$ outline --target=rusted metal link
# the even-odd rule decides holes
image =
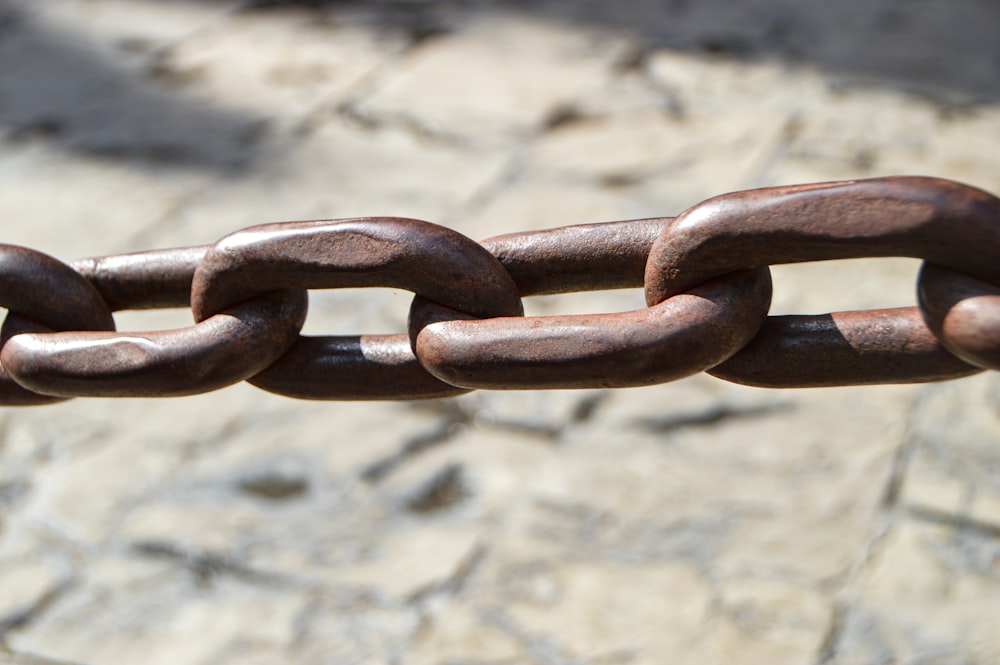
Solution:
[[[919,300],[928,326],[951,353],[969,363],[983,368],[1000,369],[1000,286],[976,278],[957,271],[932,264],[924,264],[918,279]]]
[[[651,247],[662,232],[674,219],[668,217],[568,226],[544,230],[506,234],[484,240],[481,244],[500,261],[513,278],[522,297],[537,295],[639,287],[643,286],[643,274]]]
[[[11,339],[0,354],[0,362],[9,369],[19,383],[34,391],[49,395],[122,397],[179,396],[209,392],[244,380],[268,367],[292,346],[304,322],[307,303],[303,292],[295,289],[270,292],[238,304],[189,327],[173,330],[149,332],[67,332],[18,335]]]
[[[467,315],[476,317],[519,316],[524,312],[515,284],[501,264],[482,246],[455,231],[417,220],[394,218],[363,218],[337,221],[302,222],[256,226],[223,238],[208,252],[195,273],[191,305],[198,320],[230,304],[270,289],[296,287],[314,288],[393,287],[414,291]],[[302,337],[290,353],[249,382],[263,389],[302,398],[321,399],[417,399],[459,394],[465,390],[441,382],[426,372],[404,343],[405,336],[369,336],[349,338],[326,337],[314,342]]]
[[[277,362],[251,378],[250,383],[269,392],[302,399],[375,400],[402,400],[443,398],[463,394],[468,390],[444,383],[426,371],[415,358],[407,334],[387,335],[333,336],[300,336],[294,346]]]
[[[961,184],[933,178],[895,177],[753,190],[715,197],[686,211],[666,228],[650,252],[646,270],[647,302],[656,302],[720,275],[759,266],[830,259],[882,256],[910,256],[953,268],[1000,285],[1000,201],[986,192]],[[765,338],[736,355],[718,374],[729,380],[758,386],[764,376],[769,386],[780,387],[856,383],[913,382],[955,378],[975,371],[967,365],[944,361],[934,335],[909,310],[881,310],[873,312],[836,313],[826,318],[770,323],[765,329]],[[840,365],[863,363],[864,369]],[[810,348],[810,353],[790,352]],[[907,343],[917,337],[921,343]]]
[[[15,334],[31,330],[114,330],[114,321],[110,310],[97,290],[85,279],[69,266],[48,255],[27,248],[10,245],[0,245],[0,304],[9,310],[0,337],[0,350],[4,350]],[[26,389],[14,381],[7,369],[7,364],[0,361],[0,403],[16,405],[47,404],[60,399]]]
[[[508,389],[621,387],[657,384],[697,373],[726,359],[754,336],[766,316],[771,295],[769,272],[765,269],[729,276],[636,312],[594,315],[477,319],[462,317],[427,299],[415,299],[410,316],[410,331],[418,358],[428,371],[450,384],[471,388]],[[600,224],[502,236],[483,243],[500,260],[521,287],[521,295],[642,286],[642,268],[654,239],[670,219]]]
[[[210,246],[191,247],[157,250],[77,260],[69,264],[87,279],[100,293],[112,311],[190,307],[191,284],[195,270]]]
[[[733,382],[760,387],[777,388],[800,387],[823,387],[880,383],[915,383],[967,376],[982,371],[966,364],[942,348],[938,340],[926,327],[917,306],[896,309],[838,312],[822,315],[769,317],[757,336],[729,360],[708,370],[708,374]]]
[[[86,326],[60,326],[72,332],[53,332],[9,318],[7,324],[20,326],[19,334],[0,351],[0,365],[11,372],[20,385],[35,393],[60,398],[79,396],[175,396],[203,393],[239,382],[269,366],[292,345],[305,319],[306,305],[304,294],[287,290],[260,297],[227,310],[199,324],[177,330],[142,332],[87,332]],[[90,288],[103,310],[121,310],[188,306],[193,272],[209,247],[190,247],[87,259],[74,262],[60,278],[70,274]],[[113,321],[104,330],[114,330]]]

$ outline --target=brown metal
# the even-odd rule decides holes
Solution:
[[[978,279],[957,271],[931,264],[924,264],[918,279],[919,300],[928,326],[950,352],[969,363],[982,368],[1000,369],[1000,286]]]
[[[522,297],[537,295],[639,287],[643,285],[643,274],[651,246],[674,218],[654,218],[560,227],[546,230],[506,234],[482,241],[482,245],[500,261],[515,281]]]
[[[180,396],[208,392],[239,382],[268,367],[294,343],[305,318],[306,302],[303,292],[294,289],[267,293],[216,314],[193,326],[175,330],[148,332],[66,332],[42,334],[21,334],[9,340],[0,355],[0,361],[22,385],[33,391],[50,395],[122,397]]]
[[[100,293],[113,311],[186,307],[190,305],[191,284],[195,270],[210,246],[167,249],[84,259],[72,262],[71,266],[85,277]]]
[[[241,299],[275,288],[393,287],[409,290],[468,315],[479,317],[518,316],[523,312],[516,285],[500,263],[480,245],[453,230],[417,220],[394,218],[363,218],[338,221],[320,221],[262,225],[243,230],[220,240],[206,255],[195,274],[191,304],[198,320]],[[442,383],[419,368],[411,352],[407,356],[397,336],[365,336],[361,338],[302,338],[291,353],[252,383],[270,391],[313,399],[414,399],[459,394],[464,390]]]
[[[284,288],[323,288],[388,287],[408,290],[474,316],[518,315],[523,312],[515,284],[500,264],[483,247],[455,231],[420,220],[376,217],[257,225],[224,237],[207,253],[195,272],[191,303],[197,321],[235,303],[269,290]]]
[[[643,310],[613,314],[472,320],[421,298],[414,301],[410,317],[410,333],[420,362],[433,374],[448,383],[469,388],[511,389],[616,387],[650,385],[697,373],[724,360],[751,339],[766,315],[770,298],[770,283],[767,269],[731,276]],[[521,287],[522,295],[641,286],[645,259],[658,233],[670,222],[669,218],[570,227],[502,236],[485,241],[484,245],[497,256]]]
[[[771,388],[823,387],[833,386],[914,383],[964,377],[981,371],[962,362],[946,351],[924,324],[918,307],[847,312],[808,316],[781,316],[769,317],[757,336],[729,360],[707,371],[718,378],[743,384]]]
[[[715,366],[751,340],[766,317],[771,294],[769,272],[765,269],[727,275],[643,310],[611,314],[500,318],[484,320],[441,320],[441,309],[428,303],[411,311],[411,334],[416,336],[416,354],[427,370],[448,383],[469,388],[508,389],[602,388],[652,385],[682,378]]]
[[[11,337],[16,333],[27,330],[114,330],[114,322],[111,311],[96,289],[69,266],[48,255],[27,248],[10,245],[0,245],[0,305],[10,310],[0,334],[0,349],[6,348]],[[18,405],[47,404],[59,399],[34,393],[15,383],[2,360],[0,360],[0,404]]]
[[[49,332],[38,326],[20,325],[17,336],[4,346],[0,362],[13,373],[18,383],[34,392],[61,398],[76,396],[175,396],[206,392],[239,382],[267,367],[294,342],[305,318],[306,302],[302,292],[283,291],[266,294],[212,317],[197,325],[177,330],[149,332]],[[77,272],[64,272],[58,278],[65,279],[70,275],[100,293],[113,310],[187,306],[190,299],[190,286],[195,269],[208,247],[192,247],[86,259],[74,262]]]
[[[388,335],[334,336],[325,337],[301,336],[295,345],[280,360],[250,379],[249,383],[273,393],[303,399],[398,400],[431,399],[455,396],[469,391],[442,382],[427,372],[415,358],[407,334]]]
[[[0,305],[17,314],[52,329],[114,330],[114,322],[111,311],[96,289],[69,266],[50,256],[27,248],[9,245],[0,245]]]
[[[1000,200],[987,192],[947,180],[919,177],[891,177],[751,190],[714,197],[687,210],[668,226],[652,248],[645,273],[647,302],[653,303],[729,272],[769,265],[836,259],[903,255],[954,268],[989,281],[1000,283]]]
[[[933,178],[896,177],[754,190],[718,196],[688,210],[664,231],[651,251],[646,270],[647,302],[654,302],[731,271],[781,263],[874,256],[911,256],[958,269],[1000,283],[1000,200],[986,192],[961,184]],[[765,365],[773,365],[799,378],[775,385],[824,385],[839,381],[837,372],[825,377],[845,355],[838,344],[827,343],[837,334],[827,326],[800,325],[784,326],[768,326],[771,336],[779,332],[803,337],[797,340],[776,340],[759,346],[744,359],[735,357],[726,371],[726,379],[753,384],[757,375],[771,375]],[[851,340],[861,358],[865,348],[884,349],[900,343],[893,336],[922,323],[896,309],[894,313],[834,313],[831,321],[851,321]],[[901,366],[881,366],[886,375],[879,377],[876,362],[863,377],[842,383],[906,382],[945,379],[969,373],[961,369],[935,371],[937,354],[916,354]],[[814,348],[809,354],[788,354],[788,348]],[[920,339],[930,339],[931,331],[920,331]],[[887,316],[897,316],[899,320],[887,321]],[[793,362],[806,364],[792,369]],[[861,340],[856,331],[865,331]]]

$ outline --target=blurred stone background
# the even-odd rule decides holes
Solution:
[[[159,400],[75,400],[57,406],[0,411],[0,662],[35,662],[28,654],[77,663],[532,665],[749,664],[984,664],[1000,662],[1000,382],[994,373],[945,384],[787,391],[742,388],[703,375],[661,387],[618,391],[482,392],[451,400],[409,404],[297,402],[240,385],[200,397]],[[3,0],[0,5],[0,201],[4,242],[33,246],[63,259],[211,241],[257,222],[373,215],[422,217],[476,237],[576,223],[672,214],[717,193],[758,186],[893,174],[942,175],[1000,193],[1000,6],[991,0],[774,0],[466,1]],[[916,260],[847,261],[774,268],[776,313],[913,304]],[[313,292],[307,333],[401,331],[410,294],[380,290]],[[637,291],[529,299],[529,313],[628,310],[644,305]],[[119,316],[122,330],[188,325],[188,311]]]

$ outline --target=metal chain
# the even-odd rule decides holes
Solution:
[[[411,219],[375,218],[266,224],[238,231],[209,246],[153,251],[81,260],[69,265],[30,249],[0,244],[0,304],[10,310],[0,333],[0,405],[46,404],[75,396],[174,396],[207,392],[244,380],[268,391],[299,398],[337,400],[422,399],[456,395],[471,389],[602,388],[653,385],[705,371],[728,381],[770,388],[940,381],[1000,367],[1000,198],[966,185],[934,178],[893,177],[742,191],[719,196],[692,207],[677,217],[591,224],[499,236],[479,244],[450,229]],[[771,294],[770,265],[830,259],[903,255],[923,259],[916,307],[768,318]],[[307,306],[306,289],[381,286],[414,291],[407,334],[301,337]],[[522,296],[641,286],[645,289],[647,309],[614,314],[523,317]],[[112,311],[190,306],[197,324],[180,330],[115,333]]]

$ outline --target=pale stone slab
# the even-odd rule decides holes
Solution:
[[[49,560],[38,557],[19,559],[7,559],[0,561],[0,588],[3,592],[0,596],[0,627],[4,632],[22,621],[29,620],[32,612],[41,609],[43,604],[49,601],[70,582],[70,572],[67,565],[56,560]]]
[[[404,127],[387,127],[378,131],[358,131],[336,117],[309,134],[294,141],[277,140],[266,149],[259,168],[244,178],[217,181],[209,191],[180,207],[162,229],[162,237],[154,236],[154,243],[209,242],[250,225],[269,222],[317,219],[335,219],[366,216],[400,216],[440,223],[498,175],[507,155],[493,151],[467,150],[444,144],[428,144]]]
[[[913,450],[908,462],[899,497],[900,504],[910,509],[935,515],[943,519],[969,520],[986,528],[1000,528],[1000,477],[997,472],[1000,467],[1000,404],[998,400],[1000,389],[995,373],[986,373],[972,379],[934,387],[927,391],[914,418]]]
[[[54,657],[91,662],[210,663],[216,654],[241,642],[288,651],[295,641],[295,620],[306,607],[306,598],[301,592],[250,585],[217,578],[202,588],[181,572],[146,578],[145,583],[123,588],[103,584],[101,579],[93,579],[71,599],[54,608],[45,624],[34,626],[19,635],[13,646],[18,650],[43,652]]]
[[[423,623],[407,653],[407,661],[419,665],[429,665],[445,662],[473,661],[486,655],[498,661],[520,662],[524,657],[524,649],[516,637],[503,630],[485,611],[452,603],[424,618]]]
[[[374,31],[352,22],[345,22],[311,12],[272,10],[235,14],[181,41],[156,63],[155,74],[176,85],[181,89],[212,104],[221,104],[266,119],[268,123],[282,125],[288,130],[306,121],[309,115],[321,110],[332,111],[342,97],[376,73],[377,67],[398,56],[409,41],[403,33],[386,30]]]
[[[996,583],[996,537],[946,523],[929,523],[904,519],[897,522],[879,547],[874,559],[851,594],[837,633],[831,663],[851,665],[887,659],[938,664],[962,662],[990,663],[1000,656],[1000,647],[992,619],[999,610],[1000,591]]]
[[[545,178],[532,175],[503,187],[475,210],[463,217],[463,228],[466,233],[480,239],[511,232],[537,230],[570,225],[662,215],[667,214],[644,201],[643,193],[635,186],[613,187],[601,187],[559,178]]]
[[[427,41],[376,86],[371,94],[362,100],[363,107],[375,115],[410,119],[434,133],[463,136],[479,142],[526,134],[540,126],[550,114],[588,91],[601,77],[616,54],[616,39],[605,37],[596,40],[557,25],[529,22],[513,15],[492,14],[472,16],[460,31]]]
[[[131,165],[69,153],[59,147],[40,141],[6,142],[0,153],[0,215],[12,222],[6,225],[4,242],[32,247],[67,262],[75,259],[150,248],[145,235],[150,228],[161,228],[175,207],[212,181],[204,174],[166,169],[139,170]]]

